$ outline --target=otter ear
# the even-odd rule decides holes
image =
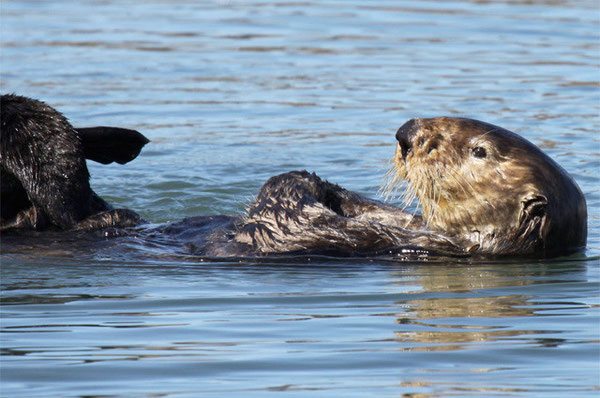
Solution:
[[[522,199],[521,203],[521,207],[520,222],[522,224],[527,221],[533,221],[537,217],[541,218],[545,216],[548,202],[546,196],[539,194],[530,194]]]

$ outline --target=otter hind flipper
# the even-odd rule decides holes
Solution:
[[[107,163],[114,161],[125,163],[135,158],[148,140],[137,131],[110,127],[95,127],[76,130],[60,112],[41,101],[12,94],[0,95],[0,231],[27,229],[56,229],[69,230],[77,227],[80,222],[96,214],[112,210],[111,206],[97,196],[90,186],[88,169],[85,161],[86,157]],[[105,223],[113,222],[120,225],[126,220],[128,225],[136,222],[136,216],[117,211],[104,217]],[[102,226],[100,221],[93,223],[88,224]]]
[[[149,141],[144,135],[135,130],[115,127],[101,126],[96,127],[75,128],[80,138],[83,145],[84,153],[85,158],[96,161],[103,164],[108,164],[114,162],[121,164],[125,164],[134,159],[138,156],[141,150]]]

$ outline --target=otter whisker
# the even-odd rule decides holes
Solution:
[[[405,191],[403,192],[403,196],[404,196],[402,200],[403,205],[401,209],[404,210],[412,204],[416,198],[416,194],[414,190],[407,187]]]
[[[378,191],[378,195],[384,196],[386,202],[389,197],[394,186],[394,183],[397,173],[396,167],[393,163],[390,168],[386,172],[384,175],[382,184]]]
[[[400,172],[395,165],[386,173],[386,180],[387,180],[379,190],[377,194],[384,195],[384,200],[387,201],[392,197],[396,197],[396,192],[405,184],[402,177],[401,178]]]
[[[384,186],[378,192],[385,194],[384,200],[388,201],[392,198],[401,198],[401,201],[405,204],[404,208],[413,202],[415,194],[410,189],[410,182],[403,179],[404,173],[396,164],[387,172],[387,181]],[[397,193],[401,190],[403,191],[399,194]]]
[[[385,201],[388,200],[394,188],[396,180],[397,180],[399,172],[393,160],[386,163],[391,164],[388,169],[385,173],[382,179],[382,183],[380,187],[377,192],[378,196],[383,196]]]

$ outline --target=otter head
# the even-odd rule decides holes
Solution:
[[[413,119],[401,126],[396,135],[398,141],[394,164],[395,176],[407,181],[411,192],[409,199],[417,197],[420,201],[424,218],[431,229],[446,235],[466,239],[469,251],[490,254],[532,254],[546,256],[570,253],[585,248],[587,232],[587,216],[584,196],[572,178],[556,163],[533,144],[516,134],[502,128],[479,121],[461,118],[441,117],[428,119]]]

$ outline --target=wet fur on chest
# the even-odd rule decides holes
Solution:
[[[458,242],[427,230],[420,217],[409,214],[396,207],[365,197],[323,180],[313,173],[305,171],[294,171],[272,177],[265,183],[244,215],[223,219],[224,216],[194,217],[160,228],[160,232],[173,235],[190,242],[188,246],[193,253],[209,257],[230,256],[258,256],[280,254],[319,254],[339,256],[357,256],[389,254],[417,248],[428,248],[433,252],[460,254],[464,253]],[[197,230],[190,235],[192,229]]]

